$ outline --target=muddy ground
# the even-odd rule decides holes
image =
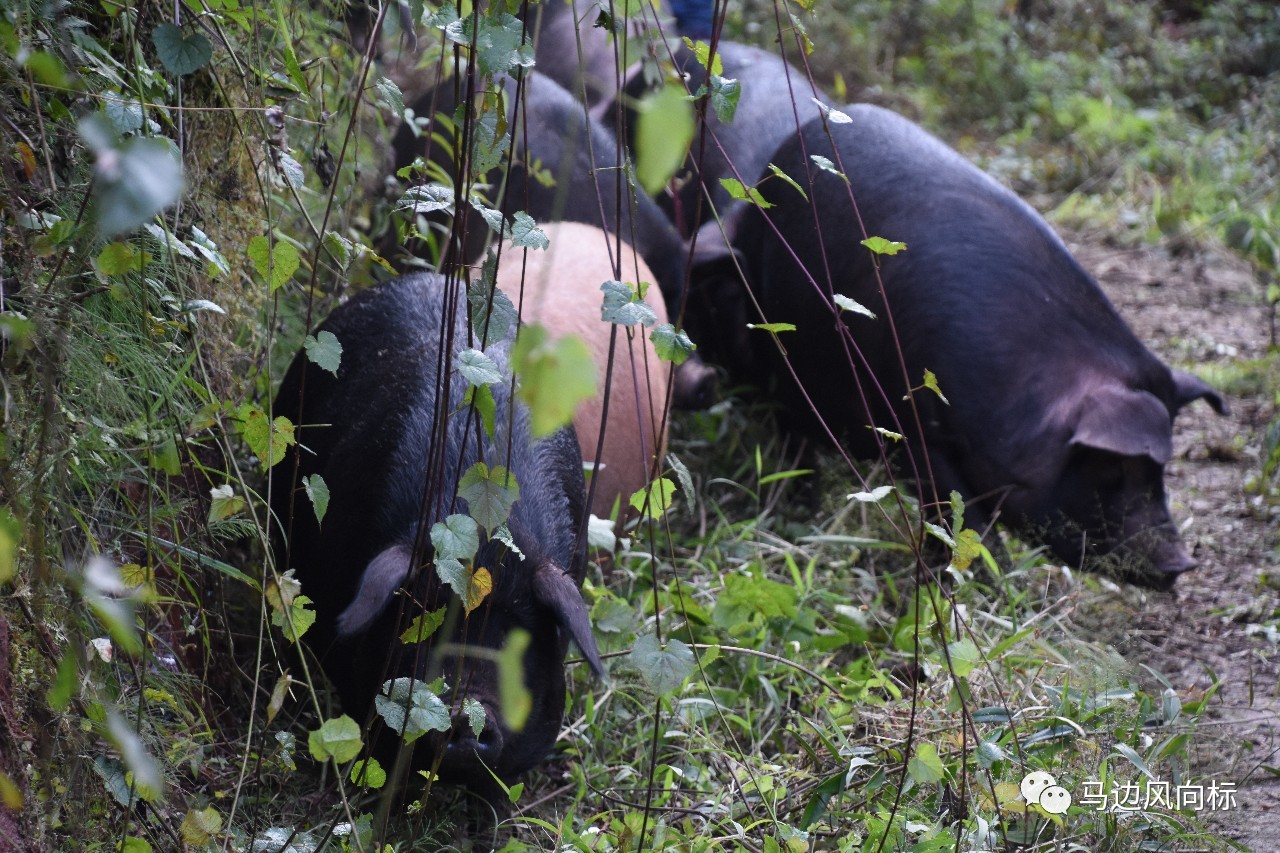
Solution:
[[[1247,485],[1261,469],[1264,430],[1274,415],[1274,386],[1265,381],[1240,381],[1239,366],[1266,356],[1271,334],[1269,309],[1265,306],[1262,285],[1246,265],[1224,253],[1207,252],[1177,258],[1160,249],[1109,249],[1094,235],[1078,235],[1071,248],[1103,286],[1144,341],[1169,362],[1194,371],[1229,392],[1230,416],[1218,417],[1202,402],[1183,411],[1175,427],[1175,456],[1166,473],[1170,502],[1201,565],[1180,579],[1173,594],[1118,594],[1102,627],[1103,634],[1132,664],[1144,664],[1167,677],[1187,702],[1221,681],[1201,726],[1192,769],[1203,781],[1236,782],[1239,810],[1208,815],[1209,826],[1255,851],[1280,851],[1280,778],[1269,768],[1280,767],[1280,637],[1268,638],[1262,627],[1280,608],[1280,558],[1277,553],[1277,517]]]

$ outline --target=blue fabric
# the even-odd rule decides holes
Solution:
[[[709,39],[712,34],[714,6],[714,0],[667,0],[669,5],[675,17],[680,34],[695,39]]]

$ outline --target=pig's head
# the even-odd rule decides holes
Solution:
[[[338,618],[338,637],[352,639],[368,634],[397,636],[413,614],[448,608],[445,622],[433,635],[414,647],[391,640],[399,650],[386,678],[413,675],[427,684],[441,677],[450,688],[441,698],[448,707],[452,724],[444,731],[432,731],[414,743],[414,766],[436,769],[442,781],[463,785],[494,803],[501,795],[492,775],[508,783],[541,761],[554,745],[562,720],[566,691],[564,659],[571,639],[597,674],[604,673],[577,578],[541,552],[512,519],[511,529],[525,555],[522,559],[496,540],[484,543],[475,557],[476,566],[493,566],[493,589],[482,604],[469,614],[428,563],[408,586],[418,604],[405,608],[406,617],[399,621],[393,599],[413,573],[412,547],[396,544],[379,553],[365,568],[356,596]],[[522,678],[532,703],[521,725],[511,723],[501,696],[498,654],[511,643],[527,642],[522,659]],[[464,706],[479,703],[485,714],[478,732]],[[371,647],[388,647],[379,639]]]
[[[1159,383],[1159,393],[1131,388],[1115,380],[1087,380],[1050,410],[1046,426],[1050,449],[1040,449],[1032,478],[1022,479],[1008,493],[1001,513],[1006,520],[1036,536],[1066,563],[1105,570],[1137,585],[1160,590],[1170,589],[1178,576],[1198,564],[1186,550],[1169,512],[1164,487],[1164,469],[1172,455],[1172,422],[1181,406],[1203,398],[1221,415],[1227,411],[1222,397],[1200,380],[1182,371],[1169,371],[1169,384]]]

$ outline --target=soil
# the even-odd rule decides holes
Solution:
[[[1131,662],[1165,675],[1185,704],[1219,684],[1199,727],[1190,770],[1202,782],[1236,783],[1238,809],[1201,814],[1212,829],[1254,851],[1280,851],[1280,777],[1273,768],[1280,766],[1280,636],[1266,630],[1280,609],[1280,565],[1275,507],[1246,488],[1261,468],[1266,425],[1275,417],[1274,382],[1249,378],[1250,368],[1267,355],[1272,331],[1261,285],[1247,265],[1221,252],[1174,257],[1158,249],[1115,249],[1082,234],[1071,247],[1082,264],[1095,275],[1142,340],[1171,364],[1191,370],[1227,392],[1231,413],[1219,418],[1202,402],[1183,410],[1175,426],[1175,456],[1167,468],[1166,484],[1173,514],[1185,524],[1184,537],[1200,562],[1199,569],[1180,578],[1173,593],[1137,595],[1122,590],[1103,636]]]

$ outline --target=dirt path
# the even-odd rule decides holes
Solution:
[[[1202,724],[1192,772],[1205,780],[1237,783],[1239,810],[1209,817],[1215,829],[1257,851],[1280,851],[1280,779],[1265,768],[1280,765],[1280,637],[1270,639],[1258,628],[1280,609],[1280,570],[1275,519],[1244,486],[1260,469],[1263,432],[1273,413],[1271,389],[1255,389],[1255,393],[1230,394],[1230,417],[1217,417],[1204,404],[1195,404],[1180,415],[1175,430],[1175,457],[1168,467],[1167,484],[1174,517],[1187,522],[1185,537],[1201,562],[1198,570],[1181,578],[1173,595],[1152,595],[1134,605],[1111,641],[1131,663],[1147,665],[1169,678],[1186,703],[1202,694],[1217,678],[1222,683]],[[1259,285],[1245,264],[1215,252],[1176,260],[1157,250],[1111,250],[1084,236],[1071,247],[1084,266],[1094,274],[1141,337],[1170,363],[1195,370],[1215,382],[1214,368],[1264,357],[1268,344],[1268,316]]]

